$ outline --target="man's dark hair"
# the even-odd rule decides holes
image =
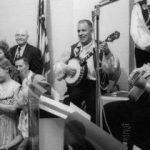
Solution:
[[[19,60],[23,60],[26,65],[29,65],[29,59],[26,57],[20,57],[16,59],[15,62]]]
[[[11,66],[11,64],[9,60],[5,58],[1,60],[0,63],[0,67],[4,69],[9,70]]]
[[[9,47],[8,43],[4,40],[0,40],[0,48],[3,52],[5,57],[8,59],[10,59],[10,54]]]
[[[87,23],[89,27],[91,27],[92,29],[93,25],[92,22],[90,20],[86,19],[83,19],[79,21],[78,24],[83,23]]]

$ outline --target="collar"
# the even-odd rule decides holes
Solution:
[[[94,40],[91,41],[91,42],[86,45],[83,46],[80,41],[77,45],[77,48],[85,48],[85,49],[93,45],[91,44],[94,44]]]
[[[30,83],[31,82],[31,78],[34,73],[30,70],[26,78],[23,79],[22,84],[23,85],[27,83]]]
[[[25,48],[27,44],[27,42],[25,45],[21,46],[18,45],[17,48],[20,47],[21,47],[21,51],[22,49],[26,49]]]

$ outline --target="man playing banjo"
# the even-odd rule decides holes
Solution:
[[[65,56],[61,61],[57,62],[54,66],[54,71],[56,75],[58,80],[62,80],[62,79],[66,80],[67,86],[67,90],[66,94],[70,96],[64,100],[68,100],[72,102],[76,105],[81,108],[82,106],[82,102],[85,101],[86,105],[86,112],[90,114],[91,115],[91,119],[94,123],[95,122],[96,112],[96,81],[95,60],[95,55],[94,51],[96,43],[94,39],[92,38],[93,30],[93,26],[91,21],[84,19],[85,20],[80,20],[78,23],[78,28],[77,33],[78,31],[79,42],[71,46],[71,52],[67,57]],[[120,76],[121,71],[120,70],[120,64],[118,58],[110,51],[106,42],[101,42],[100,45],[100,55],[99,53],[100,58],[101,70],[100,68],[101,89],[102,94],[106,93],[111,88],[108,88],[108,87],[110,80],[115,84],[112,85],[115,85],[118,80]],[[102,73],[103,75],[102,77],[101,75]]]

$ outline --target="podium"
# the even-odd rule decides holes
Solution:
[[[72,104],[69,106],[66,105],[47,97],[43,96],[40,97],[40,101],[39,108],[40,106],[40,111],[45,111],[49,113],[49,117],[47,114],[46,117],[47,117],[46,119],[43,115],[39,120],[39,150],[48,150],[48,147],[52,147],[53,150],[63,150],[64,144],[64,138],[65,120],[70,114],[77,111],[78,112],[84,117],[88,120],[90,120],[90,115],[89,115],[74,105]],[[53,117],[52,115],[53,113]]]
[[[39,150],[46,150],[50,149],[55,150],[63,150],[64,142],[64,128],[65,120],[61,118],[40,118],[39,123]]]

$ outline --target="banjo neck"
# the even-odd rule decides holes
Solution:
[[[94,53],[94,49],[93,47],[93,51],[92,51],[86,55],[86,57],[82,59],[80,59],[80,65],[82,66],[86,63],[87,59],[89,59]]]

